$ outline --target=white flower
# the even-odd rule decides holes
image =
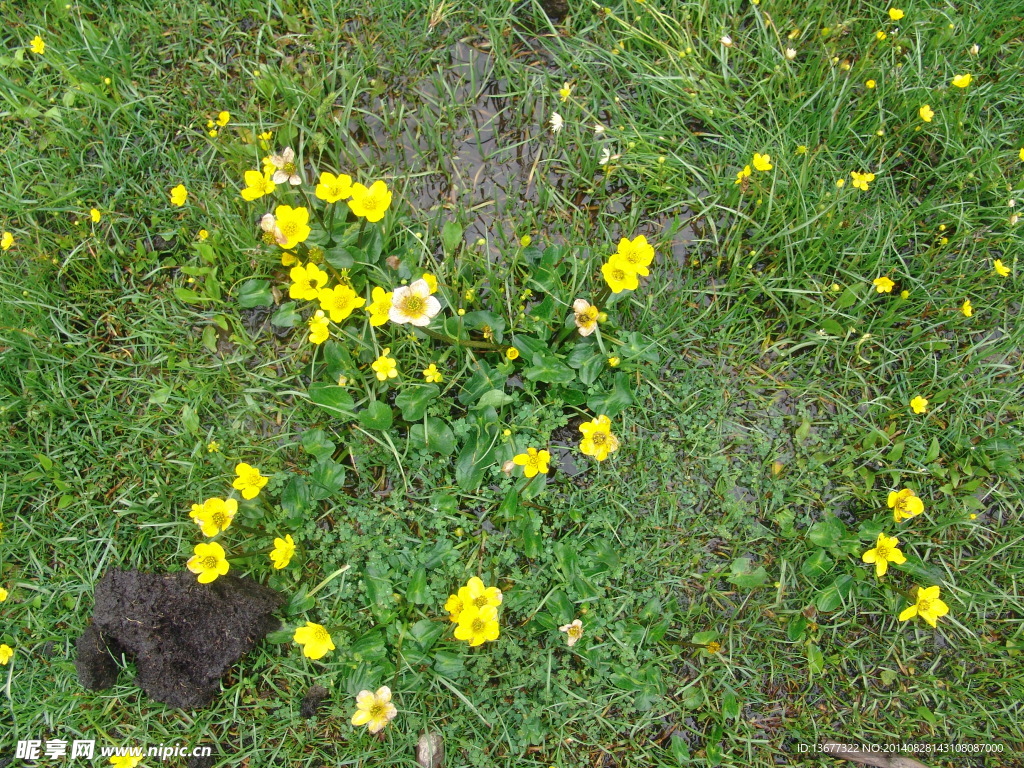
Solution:
[[[610,150],[607,146],[602,149],[602,152],[599,161],[599,165],[603,166],[608,164],[611,159],[611,154]]]
[[[785,58],[788,60],[792,60],[796,58],[797,52],[794,48],[785,48]]]
[[[425,279],[420,279],[407,286],[402,286],[395,289],[389,314],[389,319],[397,324],[403,324],[407,323],[420,327],[428,325],[431,319],[438,314],[441,308],[439,300],[431,294],[430,287]]]
[[[978,44],[973,44],[970,49],[969,52],[973,55],[978,55],[980,51],[980,48]]]
[[[274,184],[284,184],[286,181],[292,185],[298,185],[303,182],[298,174],[298,169],[295,163],[295,154],[293,149],[288,147],[279,155],[273,155],[268,158],[270,162],[276,170],[272,178]]]
[[[580,619],[576,619],[571,623],[560,627],[559,631],[567,634],[567,643],[570,648],[582,637],[583,633],[582,621]]]
[[[287,242],[287,238],[278,227],[276,223],[276,219],[274,215],[270,213],[266,213],[262,218],[260,224],[261,228],[264,232],[269,233],[274,237],[275,242],[282,245]]]
[[[553,112],[549,121],[552,132],[556,133],[562,130],[564,123],[562,116],[557,112]]]
[[[728,35],[723,35],[720,39],[720,43],[726,47],[733,47],[733,42],[732,38]]]
[[[604,133],[606,129],[603,125],[599,123],[595,123],[594,127],[594,131],[595,135],[600,135]]]

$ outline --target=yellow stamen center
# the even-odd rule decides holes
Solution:
[[[425,312],[425,302],[422,297],[415,295],[408,295],[403,300],[401,308],[404,314],[415,317],[421,315]]]
[[[218,561],[216,557],[212,555],[204,556],[201,561],[201,565],[204,569],[211,570],[217,568]]]
[[[607,437],[606,433],[598,431],[599,432],[594,432],[591,436],[591,441],[595,446],[599,446],[605,444]]]

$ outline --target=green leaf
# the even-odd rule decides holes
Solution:
[[[273,304],[273,296],[270,289],[269,281],[265,280],[250,279],[241,284],[238,288],[236,295],[239,303],[242,308],[251,308],[259,306],[269,306]]]
[[[801,567],[801,573],[810,581],[816,581],[817,578],[831,570],[834,565],[834,562],[825,549],[820,548],[815,550],[804,562]]]
[[[351,420],[355,415],[354,401],[346,389],[336,385],[323,383],[314,383],[308,388],[308,393],[312,402],[346,421]]]
[[[393,586],[391,581],[386,574],[379,566],[371,564],[367,566],[364,576],[364,581],[370,601],[375,604],[382,605],[387,605],[392,602]]]
[[[181,416],[182,425],[189,433],[196,434],[199,430],[199,418],[197,413],[193,407],[189,405],[185,405],[182,409]]]
[[[556,384],[567,384],[575,379],[575,372],[565,363],[555,356],[548,355],[533,358],[534,365],[524,371],[524,375],[528,380]]]
[[[427,603],[430,597],[426,581],[426,572],[424,567],[420,566],[415,569],[411,575],[406,595],[406,599],[410,602],[421,605]]]
[[[323,429],[318,428],[305,431],[301,438],[301,445],[305,451],[319,460],[323,460],[332,456],[336,447],[335,443],[330,440]]]
[[[749,558],[741,557],[733,561],[730,574],[726,579],[731,583],[739,587],[751,589],[763,586],[767,582],[768,575],[765,569],[760,566],[752,570],[752,562]]]
[[[208,325],[204,327],[202,335],[202,342],[204,347],[212,353],[217,353],[217,335],[215,327],[212,325]]]
[[[297,517],[305,515],[312,508],[312,499],[308,484],[305,478],[294,474],[282,489],[280,500],[281,507],[287,517]]]
[[[493,464],[494,437],[491,433],[494,428],[485,430],[479,427],[469,435],[456,461],[456,482],[463,490],[470,491],[478,488],[488,467]]]
[[[408,385],[396,397],[396,406],[401,410],[403,418],[408,421],[419,421],[424,415],[430,402],[440,396],[440,390],[433,382],[428,384]]]
[[[283,327],[292,328],[301,324],[302,320],[301,316],[297,310],[297,303],[292,300],[281,305],[271,318],[271,323],[278,327]]]
[[[315,465],[308,479],[310,490],[311,500],[317,501],[329,498],[338,492],[344,486],[345,471],[344,467],[331,459],[327,458]]]
[[[847,287],[836,302],[835,307],[840,310],[848,308],[856,303],[858,297],[856,291],[851,287]],[[841,333],[836,335],[843,335]]]
[[[826,318],[821,320],[819,324],[821,329],[833,336],[844,337],[845,332],[840,323],[833,319],[829,318]]]
[[[375,628],[354,641],[349,648],[349,652],[356,661],[379,661],[387,657],[387,650],[384,639],[380,630]]]
[[[507,377],[497,372],[484,361],[480,359],[478,368],[464,386],[458,397],[459,402],[467,407],[471,405],[486,392],[493,389],[503,390],[506,382]]]
[[[845,525],[835,515],[827,514],[823,519],[812,525],[808,532],[807,536],[810,541],[819,547],[830,548],[838,545],[847,532]]]
[[[903,454],[905,446],[905,441],[899,440],[885,457],[886,462],[891,464],[899,461]]]
[[[449,255],[454,254],[457,246],[462,242],[463,234],[463,228],[457,222],[449,221],[443,225],[441,232],[441,239],[444,252]]]
[[[850,594],[854,585],[854,581],[852,576],[845,574],[839,576],[819,593],[815,601],[816,609],[822,612],[830,612],[836,610]]]
[[[455,678],[461,675],[465,668],[464,657],[460,654],[443,650],[435,653],[433,657],[434,659],[433,669],[438,675],[448,678]]]
[[[924,463],[930,463],[934,461],[938,458],[940,451],[940,446],[937,437],[933,437],[926,455],[924,459]]]
[[[723,698],[722,707],[723,718],[736,720],[739,718],[741,709],[739,701],[735,693],[731,690],[727,690]]]
[[[353,248],[340,245],[325,250],[325,260],[328,264],[337,269],[348,269],[352,268],[355,262],[355,255],[362,255]]]
[[[409,438],[413,446],[426,449],[444,456],[449,456],[453,454],[455,449],[455,437],[453,431],[443,419],[433,416],[427,416],[424,422],[412,425],[409,432]]]
[[[787,626],[787,637],[792,642],[799,642],[804,636],[808,621],[806,617],[802,614],[796,614]]]
[[[523,539],[523,553],[527,558],[534,559],[540,555],[542,548],[541,527],[542,521],[539,515],[532,510],[526,509],[521,517],[519,527],[521,535]]]
[[[618,372],[615,377],[612,391],[595,395],[588,400],[587,405],[594,414],[603,414],[613,418],[633,403],[633,396],[629,384],[628,376],[623,372]]]
[[[474,409],[480,409],[490,407],[499,408],[510,403],[514,400],[513,396],[506,393],[502,390],[497,389],[493,389],[484,393],[476,403],[471,407]]]
[[[366,429],[387,430],[393,425],[393,413],[391,407],[384,402],[379,400],[371,403],[363,410],[358,415],[358,419],[361,425]]]
[[[433,645],[444,633],[444,625],[427,619],[424,619],[417,622],[410,629],[409,634],[424,651],[428,651]]]
[[[193,290],[180,287],[175,287],[173,291],[175,298],[182,302],[191,303],[204,303],[212,300],[208,297],[200,294]]]
[[[822,652],[816,644],[809,644],[807,647],[807,653],[808,669],[812,675],[821,674],[824,668],[824,658]]]

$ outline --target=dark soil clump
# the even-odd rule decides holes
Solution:
[[[325,687],[318,685],[312,685],[303,698],[300,707],[300,713],[302,717],[308,719],[315,716],[324,699],[328,697],[329,693]]]
[[[95,690],[108,687],[116,682],[118,668],[111,654],[133,656],[138,672],[137,681],[149,697],[177,708],[198,708],[209,703],[218,690],[220,680],[230,667],[267,634],[281,625],[271,614],[284,600],[277,592],[246,578],[223,576],[210,584],[199,584],[190,572],[171,574],[144,574],[137,571],[110,570],[96,586],[93,622],[78,641],[76,666],[82,686]]]

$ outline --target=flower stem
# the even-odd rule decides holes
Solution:
[[[425,327],[418,329],[422,331],[427,335],[434,339],[448,343],[457,346],[463,346],[486,350],[504,351],[508,349],[510,345],[500,345],[482,341],[456,339],[429,329]]]

